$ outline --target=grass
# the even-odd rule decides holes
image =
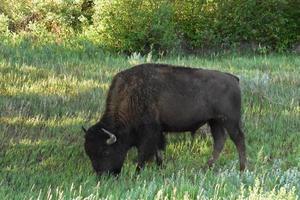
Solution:
[[[136,55],[131,57],[110,55],[92,46],[76,46],[72,47],[54,46],[34,47],[27,43],[11,44],[3,41],[0,45],[0,186],[0,199],[299,199],[300,191],[300,58],[295,55],[263,55],[259,56],[249,55],[240,56],[234,54],[219,56],[202,57],[188,56],[168,57],[153,60],[150,55],[143,57]],[[129,153],[121,174],[118,178],[106,176],[96,177],[92,170],[91,164],[83,149],[84,138],[80,127],[83,125],[87,127],[97,121],[104,110],[105,97],[112,78],[117,72],[129,68],[132,64],[149,61],[215,69],[234,73],[240,77],[243,94],[243,117],[249,163],[247,171],[241,174],[238,170],[238,160],[235,148],[231,141],[227,140],[224,151],[213,169],[206,169],[205,164],[212,151],[212,142],[210,137],[202,139],[198,136],[192,144],[189,134],[180,134],[168,136],[168,144],[165,156],[165,165],[163,169],[156,168],[155,164],[149,164],[139,175],[135,174],[135,162],[136,152],[133,148]]]

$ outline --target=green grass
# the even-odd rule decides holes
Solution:
[[[299,199],[300,191],[300,58],[295,55],[240,56],[234,54],[221,56],[201,57],[172,57],[156,59],[154,62],[166,63],[223,70],[240,76],[243,93],[243,117],[249,163],[247,171],[241,174],[238,170],[238,160],[235,148],[231,141],[227,140],[224,151],[213,169],[206,169],[205,165],[212,151],[212,142],[210,136],[203,140],[198,136],[192,145],[189,134],[180,134],[168,136],[168,144],[164,159],[165,166],[160,170],[151,162],[139,175],[135,174],[135,150],[130,150],[121,174],[118,178],[105,176],[97,178],[92,170],[91,164],[83,149],[84,135],[80,127],[83,125],[87,127],[96,122],[103,112],[106,94],[113,76],[119,71],[129,68],[132,64],[151,60],[151,55],[146,58],[138,56],[127,57],[107,54],[96,48],[87,45],[70,47],[54,46],[33,47],[25,42],[15,45],[2,42],[0,48],[0,199],[155,199]]]

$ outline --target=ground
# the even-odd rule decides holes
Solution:
[[[296,55],[239,55],[233,54],[202,57],[192,56],[176,56],[154,59],[149,55],[144,57],[137,55],[129,57],[113,55],[92,49],[84,48],[80,49],[48,46],[34,48],[25,44],[19,44],[14,46],[2,44],[0,50],[0,199],[153,199],[298,199],[300,195],[300,92],[300,57]],[[198,135],[192,144],[190,134],[186,133],[168,136],[168,140],[163,169],[158,168],[152,162],[139,174],[135,174],[135,164],[136,150],[130,150],[121,174],[118,178],[110,176],[96,177],[83,147],[84,137],[81,126],[88,127],[99,119],[104,110],[106,94],[113,76],[118,72],[143,61],[148,61],[220,70],[232,73],[239,76],[243,95],[243,127],[246,137],[247,153],[249,162],[247,169],[243,174],[239,172],[237,151],[231,141],[227,140],[224,150],[214,168],[208,170],[205,165],[212,151],[212,140],[210,136],[203,138]]]

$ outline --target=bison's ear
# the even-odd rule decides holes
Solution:
[[[83,126],[81,127],[85,134],[86,132],[87,134],[87,131]]]

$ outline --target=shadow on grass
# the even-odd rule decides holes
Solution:
[[[83,146],[83,135],[81,128],[82,125],[87,126],[100,118],[104,105],[104,91],[99,88],[91,88],[81,92],[77,96],[65,97],[57,95],[25,94],[10,96],[1,96],[0,99],[1,103],[0,108],[1,109],[0,118],[1,137],[0,146],[1,152],[6,151],[6,149],[10,148],[10,143],[20,141],[24,139],[35,140],[53,139],[62,140],[65,145],[70,145],[79,144]]]

